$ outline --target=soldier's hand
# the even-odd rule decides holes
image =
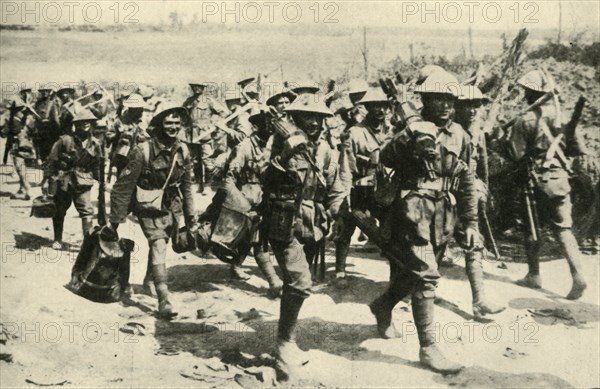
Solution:
[[[301,135],[293,135],[288,138],[285,142],[281,155],[281,159],[285,162],[289,161],[291,157],[304,147],[306,147],[306,138]]]
[[[44,178],[41,185],[42,194],[45,196],[49,195],[48,194],[48,192],[49,186],[48,179]]]
[[[478,231],[472,228],[467,228],[465,231],[465,236],[466,242],[469,248],[469,250],[473,250],[478,248],[481,247],[481,243],[479,240],[479,235]]]

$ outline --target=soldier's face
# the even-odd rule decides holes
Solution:
[[[422,95],[423,99],[423,103],[429,113],[434,116],[434,119],[439,120],[449,120],[452,114],[454,107],[454,103],[455,99],[454,96],[447,94],[430,93]]]
[[[194,94],[202,94],[205,88],[204,86],[196,85],[195,85],[191,87]]]
[[[84,121],[82,122],[78,122],[74,123],[75,129],[75,135],[80,139],[84,139],[88,136],[90,131],[92,127],[92,123],[88,121]]]
[[[170,138],[175,138],[177,135],[181,127],[181,119],[178,115],[170,114],[165,117],[162,122],[163,130],[164,134]]]
[[[323,116],[317,113],[307,112],[300,112],[294,115],[294,120],[297,126],[307,134],[310,138],[314,139],[319,136],[323,128]]]
[[[366,103],[365,106],[370,116],[378,120],[384,120],[386,115],[388,112],[388,104],[384,102],[375,102],[371,103]]]
[[[281,114],[283,114],[286,107],[287,108],[288,107],[290,103],[290,99],[286,96],[281,96],[276,100],[275,105],[276,110]]]
[[[48,90],[41,90],[40,92],[40,96],[41,98],[45,98],[49,97],[50,93],[50,91]]]
[[[481,106],[481,103],[477,101],[467,101],[456,104],[456,116],[458,120],[467,122],[472,123],[475,119],[477,115],[478,111]]]

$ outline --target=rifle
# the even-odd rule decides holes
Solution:
[[[580,96],[575,106],[574,111],[569,121],[563,128],[563,132],[565,136],[567,144],[567,149],[571,152],[567,153],[572,156],[582,155],[586,153],[584,145],[579,143],[576,137],[575,133],[577,125],[581,117],[583,109],[587,100],[584,96]]]
[[[98,172],[99,182],[98,205],[98,225],[103,226],[107,224],[106,217],[106,199],[105,164],[105,156],[103,142],[98,147]]]
[[[498,260],[500,259],[500,255],[491,227],[487,213],[487,210],[485,204],[483,204],[480,211],[481,211],[481,218],[485,227],[487,237],[492,247],[495,258]]]
[[[528,223],[532,241],[535,242],[539,241],[540,237],[540,233],[538,216],[537,205],[535,198],[535,191],[536,187],[535,182],[535,178],[533,172],[533,161],[529,158],[525,167],[527,170],[527,184],[524,190],[524,196],[526,208]]]
[[[381,88],[389,99],[394,102],[394,114],[397,116],[396,123],[402,123],[406,126],[415,121],[422,120],[421,116],[413,106],[408,102],[407,95],[407,88],[405,84],[401,84],[401,90],[398,90],[395,82],[389,78],[381,78],[379,81]],[[396,74],[397,81],[402,82],[401,74]]]
[[[323,282],[325,278],[326,270],[325,252],[326,244],[326,239],[324,236],[323,239],[318,242],[315,242],[316,248],[315,255],[310,264],[310,269],[311,273],[315,278],[319,282]]]

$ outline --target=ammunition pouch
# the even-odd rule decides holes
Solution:
[[[269,205],[269,209],[268,224],[269,228],[268,233],[268,238],[274,240],[284,242],[292,242],[294,235],[294,224],[296,213],[297,212],[294,200],[280,201],[271,201]]]
[[[548,169],[540,168],[534,170],[533,174],[537,188],[550,198],[562,197],[566,196],[570,193],[571,189],[569,182],[569,173],[561,168],[553,167]]]
[[[76,185],[80,187],[89,187],[93,186],[96,181],[93,176],[94,175],[90,172],[86,172],[76,169],[75,169],[73,173],[75,180]]]

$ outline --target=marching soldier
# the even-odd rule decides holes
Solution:
[[[24,88],[19,91],[19,95],[20,99],[18,98],[13,102],[9,108],[9,118],[11,113],[14,108],[15,109],[17,104],[21,106],[31,106],[32,100],[32,90],[29,88]],[[7,133],[6,136],[7,140],[3,156],[3,165],[7,165],[9,155],[11,154],[14,137]],[[8,132],[8,129],[4,130]],[[33,124],[35,125],[35,121]]]
[[[274,107],[280,117],[288,121],[288,115],[285,109],[293,102],[295,95],[291,92],[285,88],[281,91],[277,91],[266,99],[266,105]]]
[[[462,126],[470,136],[471,144],[471,161],[470,168],[475,177],[475,185],[478,202],[478,210],[485,212],[488,195],[488,161],[485,135],[481,129],[478,117],[478,111],[482,104],[488,100],[476,86],[463,85],[459,96],[455,104],[455,121]],[[465,268],[471,287],[473,299],[473,312],[476,317],[481,317],[487,314],[494,314],[504,311],[505,307],[501,306],[490,301],[486,298],[484,290],[483,257],[483,246],[473,249],[466,250],[465,257]],[[458,236],[464,236],[463,226],[458,222]],[[480,236],[480,243],[484,239]]]
[[[66,88],[62,88],[57,91],[56,94],[60,102],[59,117],[61,132],[61,134],[67,134],[72,132],[73,120],[75,112],[75,101],[74,103],[75,89],[68,87]]]
[[[349,128],[354,125],[362,122],[367,114],[365,107],[361,104],[359,102],[364,96],[369,88],[367,82],[361,79],[351,79],[348,85],[348,95],[353,106],[347,114],[349,121]]]
[[[435,290],[439,278],[438,263],[448,241],[454,231],[456,218],[460,218],[465,227],[465,242],[473,242],[477,235],[477,207],[473,176],[469,169],[470,155],[470,137],[457,123],[452,122],[451,117],[459,86],[457,80],[447,72],[432,73],[414,92],[420,93],[423,104],[422,116],[424,121],[411,123],[384,146],[381,152],[381,163],[396,170],[394,177],[398,182],[400,188],[390,211],[390,216],[395,222],[391,227],[391,240],[400,246],[393,256],[387,251],[393,271],[388,290],[369,305],[376,318],[379,332],[382,337],[394,336],[391,324],[393,307],[406,296],[412,295],[413,315],[421,348],[419,355],[421,363],[432,370],[444,373],[452,373],[461,370],[462,366],[446,359],[436,346],[434,311]]]
[[[234,148],[226,164],[225,169],[223,190],[217,192],[211,205],[212,210],[218,210],[221,206],[227,193],[227,188],[234,186],[238,188],[254,210],[260,214],[264,213],[262,207],[263,200],[262,179],[265,170],[269,163],[270,153],[267,144],[272,134],[272,129],[265,121],[263,112],[266,107],[256,107],[251,111],[249,119],[256,129],[254,133]],[[280,296],[283,284],[277,275],[271,262],[266,243],[266,222],[264,218],[259,227],[258,232],[253,238],[251,244],[254,256],[258,266],[269,283],[268,297],[273,298]],[[246,279],[250,277],[245,275],[237,265],[231,265],[232,278]],[[216,215],[211,216],[209,211],[205,216],[216,222]]]
[[[559,108],[549,102],[521,116],[514,125],[509,140],[509,150],[512,158],[523,166],[528,175],[522,179],[529,181],[533,187],[529,198],[529,211],[532,217],[528,217],[529,221],[533,225],[526,241],[526,248],[529,270],[527,274],[518,284],[530,288],[542,288],[539,265],[539,252],[542,242],[535,230],[540,227],[534,224],[538,216],[542,220],[548,219],[568,263],[573,281],[572,288],[566,298],[575,300],[580,298],[587,286],[582,274],[578,244],[572,232],[572,223],[569,175],[571,167],[571,156],[580,152],[573,141],[556,120]],[[553,89],[551,76],[539,70],[533,70],[521,77],[517,82],[524,89],[526,102],[530,105]],[[535,204],[538,212],[535,208],[531,208],[531,204]]]
[[[38,161],[45,161],[48,157],[53,144],[57,141],[60,136],[60,122],[59,115],[60,103],[54,94],[55,90],[51,86],[46,86],[39,89],[40,96],[34,105],[34,109],[40,117],[37,123],[35,141],[38,153]]]
[[[7,121],[3,126],[1,136],[7,138],[7,145],[10,145],[9,153],[12,155],[14,168],[19,178],[19,189],[16,194],[11,195],[11,199],[26,200],[30,200],[30,194],[31,186],[28,180],[26,166],[26,160],[35,160],[36,156],[35,151],[31,137],[35,129],[35,119],[30,107],[20,98],[16,98],[9,108],[9,115]]]
[[[384,168],[380,163],[379,158],[380,151],[392,135],[391,127],[386,124],[386,116],[390,108],[390,103],[387,96],[378,88],[369,90],[358,103],[366,108],[367,114],[363,121],[350,128],[342,146],[342,153],[348,162],[350,174],[343,177],[346,189],[349,193],[349,205],[354,208],[361,209],[382,222],[386,211],[377,202],[375,196],[376,180],[380,178]],[[336,285],[342,288],[347,286],[345,267],[352,236],[357,226],[349,219],[338,220],[339,233],[336,238]]]
[[[189,130],[182,134],[182,139],[189,145],[194,161],[194,175],[199,186],[198,191],[203,193],[203,184],[205,179],[203,166],[214,153],[214,149],[212,136],[214,129],[214,125],[211,120],[213,115],[217,115],[223,118],[230,114],[229,110],[214,98],[204,93],[207,83],[190,83],[193,94],[185,100],[182,106],[188,110],[191,120],[191,126]]]
[[[141,95],[133,93],[123,103],[123,109],[118,119],[113,123],[114,139],[114,148],[111,159],[112,165],[117,168],[117,175],[119,175],[124,166],[127,164],[128,155],[134,146],[138,144],[147,141],[150,137],[147,131],[149,125],[147,116],[151,109]]]
[[[149,245],[149,253],[147,273],[143,283],[146,293],[153,294],[152,285],[153,281],[159,304],[158,311],[160,317],[168,319],[174,318],[178,314],[170,302],[167,281],[166,258],[167,242],[178,228],[182,215],[191,233],[195,232],[195,211],[192,190],[192,162],[186,145],[178,140],[178,134],[188,117],[186,109],[164,101],[158,107],[157,111],[150,124],[153,129],[152,136],[149,140],[134,147],[129,155],[128,162],[112,188],[111,197],[111,212],[110,217],[111,227],[116,231],[119,224],[124,222],[131,208],[137,217]]]
[[[73,202],[82,221],[82,227],[83,235],[86,236],[92,227],[94,211],[91,201],[91,188],[98,178],[98,159],[100,143],[91,134],[96,118],[91,111],[85,109],[76,114],[73,123],[75,129],[73,133],[64,135],[53,145],[44,169],[44,182],[42,190],[53,197],[56,207],[56,214],[53,218],[54,240],[52,248],[59,250],[63,248],[63,233],[64,219],[67,211]]]
[[[295,342],[298,315],[304,301],[309,295],[312,282],[305,248],[312,247],[326,235],[329,228],[329,218],[336,215],[344,196],[344,189],[338,175],[337,163],[330,147],[321,137],[324,119],[333,114],[320,99],[307,95],[298,97],[286,110],[291,115],[299,130],[289,135],[276,135],[283,144],[281,153],[272,157],[270,165],[266,168],[264,189],[268,197],[267,220],[269,241],[284,277],[277,341],[277,356],[279,368],[285,380],[303,363],[301,353]]]

